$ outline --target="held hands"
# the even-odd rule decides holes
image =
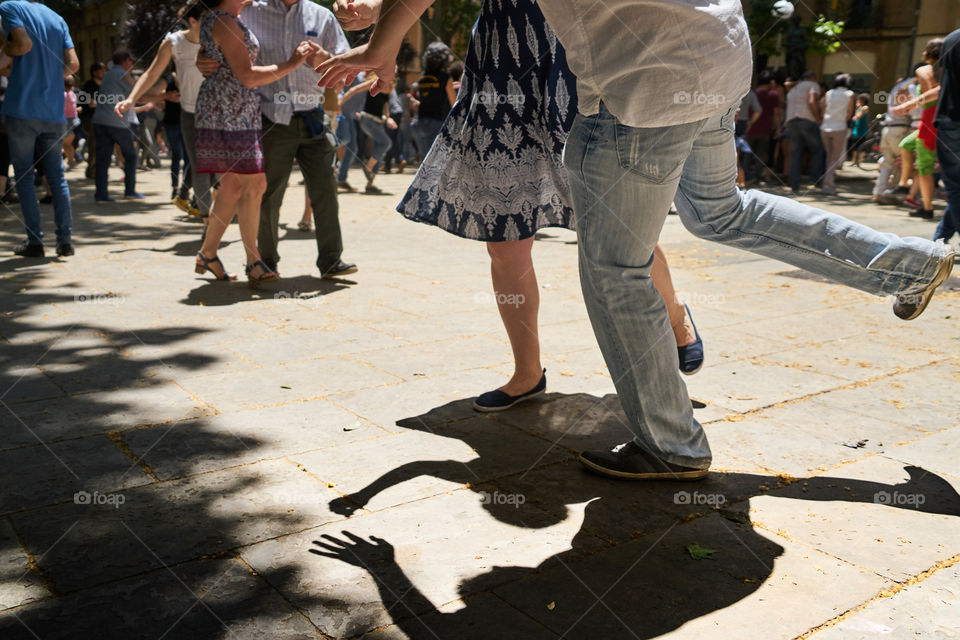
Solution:
[[[370,94],[374,96],[390,90],[396,71],[396,51],[379,51],[370,48],[368,44],[354,48],[343,54],[329,58],[326,62],[316,67],[316,71],[322,75],[317,86],[330,87],[336,86],[341,80],[349,86],[359,73],[370,71],[376,74],[377,80],[369,89]]]
[[[399,127],[398,126],[396,122],[392,117],[388,117],[385,122],[385,124],[388,129],[395,130]]]
[[[196,65],[201,74],[205,77],[208,77],[216,73],[220,66],[219,62],[207,56],[204,48],[202,46],[196,58]]]
[[[319,44],[308,41],[302,41],[297,47],[289,60],[292,64],[298,65],[304,62],[309,58],[317,55],[324,50]]]
[[[114,111],[117,116],[122,118],[124,113],[135,107],[134,106],[134,102],[126,98],[115,106]]]
[[[336,0],[333,9],[335,15],[344,29],[348,31],[358,31],[366,28],[377,22],[382,4],[382,0]]]

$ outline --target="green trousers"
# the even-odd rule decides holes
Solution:
[[[294,115],[289,125],[280,125],[263,116],[262,139],[267,185],[262,201],[258,240],[258,247],[262,257],[268,264],[276,265],[280,259],[278,248],[280,210],[295,158],[305,178],[306,189],[311,201],[318,251],[317,266],[322,273],[338,262],[342,253],[342,241],[334,164],[336,149],[331,133],[318,138],[311,138],[300,116]],[[324,118],[330,132],[329,121]]]

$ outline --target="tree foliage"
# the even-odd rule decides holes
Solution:
[[[153,0],[127,4],[127,18],[124,24],[121,36],[124,45],[131,53],[135,60],[151,60],[157,48],[166,34],[175,29],[179,24],[177,12],[186,2]]]

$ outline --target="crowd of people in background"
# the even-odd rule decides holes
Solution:
[[[923,61],[915,65],[912,75],[898,79],[890,91],[873,94],[857,89],[854,76],[838,72],[828,82],[821,81],[813,71],[807,71],[798,78],[789,78],[781,71],[762,70],[758,73],[756,86],[741,102],[736,125],[740,187],[762,184],[787,184],[794,195],[802,195],[805,175],[811,185],[827,195],[838,194],[837,174],[844,166],[874,170],[866,161],[875,162],[878,173],[871,197],[872,203],[904,206],[912,218],[933,219],[937,193],[945,199],[945,191],[936,189],[944,180],[937,160],[937,131],[934,119],[937,109],[942,65],[938,64],[944,43],[942,38],[929,40],[922,54]],[[946,237],[942,228],[935,233],[936,238]],[[881,108],[884,113],[874,113],[874,106]]]

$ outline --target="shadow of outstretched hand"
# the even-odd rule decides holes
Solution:
[[[358,499],[352,495],[334,499],[329,504],[329,509],[334,513],[348,517],[352,516],[355,512],[363,507],[365,503],[361,504],[358,503]]]
[[[394,547],[385,540],[375,536],[370,536],[371,543],[347,531],[342,531],[345,540],[326,534],[321,536],[325,541],[314,540],[313,544],[319,548],[311,548],[310,552],[322,556],[334,558],[362,568],[368,568],[375,565],[395,562]]]

